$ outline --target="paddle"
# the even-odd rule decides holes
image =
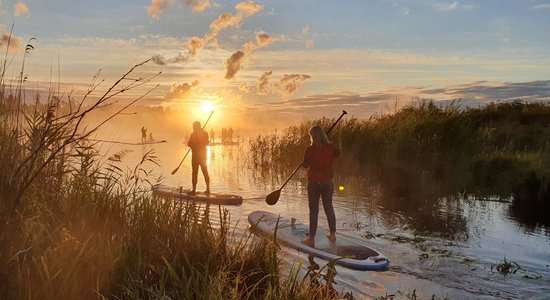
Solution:
[[[170,173],[173,175],[177,172],[185,159],[188,155],[191,150],[191,148],[189,148],[187,152],[183,158],[180,162],[176,169],[175,169]],[[203,130],[209,121],[214,111],[212,111],[209,116],[208,118],[202,127]]]
[[[266,197],[266,203],[270,205],[272,205],[276,204],[279,199],[281,191],[283,188],[300,168],[303,165],[300,163],[291,174],[289,177],[282,185],[279,189],[272,192]],[[328,135],[340,120],[347,112],[343,109],[342,113],[338,119],[334,122],[330,128],[326,133]]]

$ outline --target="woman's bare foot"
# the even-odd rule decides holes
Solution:
[[[303,240],[302,239],[302,243],[303,243],[309,246],[314,246],[314,242],[315,244],[314,238],[309,237],[307,238]]]
[[[334,232],[329,232],[331,233],[327,234],[327,238],[332,242],[335,242],[336,241],[336,237]]]

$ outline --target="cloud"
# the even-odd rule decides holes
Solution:
[[[239,70],[241,61],[248,55],[255,50],[259,48],[265,47],[273,43],[275,39],[267,33],[261,33],[256,35],[256,42],[248,42],[243,45],[243,50],[235,53],[226,61],[226,79],[231,79],[235,77]]]
[[[257,49],[265,47],[273,43],[275,40],[273,37],[266,33],[261,33],[256,35],[255,39],[255,43],[253,42],[248,42],[243,45],[243,53],[244,51],[246,55],[253,51]]]
[[[187,7],[191,7],[194,12],[202,12],[211,6],[210,1],[211,0],[186,0],[185,4],[183,4]]]
[[[273,36],[272,38],[269,34],[263,33],[256,35],[256,42],[259,47],[264,47],[273,43],[274,41]]]
[[[310,27],[306,25],[302,30],[302,34],[304,35],[308,35],[308,34],[310,31]]]
[[[235,15],[231,13],[225,13],[221,15],[218,18],[210,24],[211,34],[211,35],[216,36],[217,36],[220,31],[225,28],[231,27],[238,28],[240,25],[243,19],[243,15],[238,15],[240,14]]]
[[[28,7],[25,3],[20,1],[14,5],[14,12],[15,16],[19,16],[23,14],[27,14],[29,11]]]
[[[263,9],[263,6],[258,4],[253,1],[245,1],[247,2],[242,2],[237,4],[235,7],[239,14],[241,14],[247,17],[255,14],[259,12]]]
[[[196,80],[190,83],[184,83],[180,85],[176,85],[176,84],[172,85],[171,89],[165,97],[166,100],[182,99],[186,99],[189,95],[190,94],[192,89],[199,85],[201,83],[200,82]]]
[[[270,82],[272,74],[272,70],[267,72],[263,72],[265,73],[259,78],[256,91],[257,95],[266,95],[270,93],[271,93],[271,87]]]
[[[191,55],[196,55],[203,47],[207,42],[204,38],[198,37],[191,37],[187,42],[187,48],[189,51]]]
[[[244,19],[259,12],[264,8],[260,5],[252,1],[247,1],[236,4],[235,8],[238,14],[226,13],[222,14],[210,24],[210,32],[201,37],[191,37],[187,45],[189,52],[193,55],[195,55],[206,46],[211,45],[216,46],[217,42],[216,37],[222,30],[230,27],[239,28]]]
[[[482,81],[466,84],[450,86],[436,89],[423,89],[418,92],[422,95],[435,95],[439,97],[458,98],[469,100],[487,101],[519,99],[530,100],[550,100],[550,80],[538,80],[540,81],[520,82],[516,83],[500,82],[493,83]]]
[[[9,51],[13,53],[15,53],[19,52],[19,50],[21,43],[21,38],[17,37],[18,36],[11,35],[11,39],[9,33],[3,33],[0,39],[0,43],[1,47],[7,46],[9,42]]]
[[[174,2],[174,0],[151,0],[151,5],[146,8],[148,14],[151,19],[158,19],[164,12],[167,8],[173,6]]]
[[[541,4],[531,7],[531,9],[539,10],[542,9],[550,9],[550,4]]]
[[[252,88],[251,87],[249,83],[245,82],[243,83],[239,86],[239,90],[244,93],[246,94],[250,93]]]
[[[286,73],[280,81],[278,85],[284,98],[286,98],[295,93],[304,82],[306,80],[311,78],[311,76],[304,74],[292,74],[288,75]]]
[[[457,9],[459,4],[458,1],[455,1],[451,3],[438,3],[436,6],[436,7],[438,10],[447,12],[448,11],[452,11]]]
[[[163,55],[157,54],[151,57],[152,62],[159,65],[166,65],[170,63],[175,63],[184,62],[188,60],[190,56],[184,55],[180,53],[176,56],[172,58],[167,59],[162,56]]]
[[[315,40],[313,39],[308,39],[310,40],[306,41],[305,46],[307,49],[313,48],[315,44]]]
[[[245,55],[243,51],[238,51],[234,53],[233,53],[230,58],[226,61],[226,70],[225,79],[233,79],[240,68],[240,64]]]

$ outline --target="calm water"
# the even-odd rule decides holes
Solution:
[[[550,299],[550,230],[540,227],[527,227],[509,215],[509,203],[484,202],[471,199],[444,201],[436,207],[427,208],[404,205],[397,200],[383,200],[376,196],[355,196],[353,191],[337,192],[333,198],[337,219],[337,234],[347,236],[358,242],[379,250],[390,259],[390,268],[383,272],[356,271],[337,266],[335,290],[352,291],[355,297],[363,298],[395,294],[397,299],[406,299],[415,289],[418,299],[430,299],[434,294],[441,299]],[[213,191],[240,194],[245,200],[241,207],[226,207],[231,213],[231,218],[238,234],[248,232],[247,214],[255,210],[266,210],[278,213],[283,217],[294,217],[307,223],[308,211],[305,189],[298,182],[291,183],[284,188],[278,203],[272,207],[265,204],[265,196],[278,187],[278,182],[267,182],[255,179],[252,172],[245,167],[246,153],[242,146],[212,146],[210,150],[209,168]],[[186,159],[176,175],[169,174],[176,167],[187,150],[181,143],[167,143],[149,146],[132,146],[106,145],[100,150],[111,153],[124,149],[134,150],[127,158],[126,163],[132,167],[146,151],[153,149],[162,168],[151,166],[156,175],[164,175],[163,182],[170,185],[190,187],[191,181],[190,156]],[[284,248],[283,259],[289,268],[301,262],[304,266],[303,277],[309,264],[307,256],[292,249]],[[496,272],[495,265],[505,260],[517,263],[522,269],[506,276]],[[326,218],[321,212],[319,226],[327,229]],[[204,183],[199,175],[198,190],[204,190]],[[315,258],[318,264],[322,266],[327,262]],[[295,177],[304,176],[304,172],[298,172]]]

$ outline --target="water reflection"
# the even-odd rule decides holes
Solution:
[[[335,278],[337,274],[334,261],[329,262],[321,268],[315,261],[315,257],[311,255],[308,255],[308,260],[307,273],[303,276],[302,284],[307,283],[309,286],[318,290],[323,294],[323,299],[334,299],[338,294],[334,287],[335,282],[336,284]],[[344,294],[344,299],[346,298]]]

